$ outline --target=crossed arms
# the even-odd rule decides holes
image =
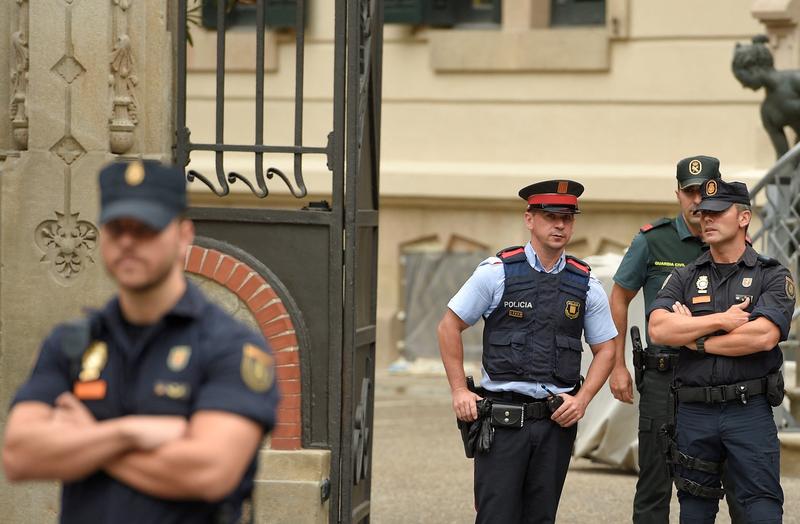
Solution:
[[[199,499],[214,502],[225,497],[238,485],[261,440],[262,430],[259,424],[243,416],[221,411],[198,411],[187,421],[184,417],[132,415],[98,422],[83,403],[70,393],[64,393],[58,397],[54,406],[38,401],[21,402],[12,409],[8,421],[3,448],[3,462],[5,474],[10,481],[52,479],[71,482],[101,470],[121,482],[151,496],[168,499]]]
[[[695,342],[699,337],[710,336],[705,342],[705,351],[710,354],[722,355],[734,357],[772,350],[780,340],[780,328],[766,317],[760,317],[750,321],[750,316],[744,309],[750,304],[748,299],[743,302],[732,306],[723,312],[694,317],[686,306],[676,301],[672,306],[672,311],[661,309],[654,310],[650,315],[648,326],[649,337],[654,343],[672,346],[684,346],[696,350]],[[723,330],[725,335],[713,336],[709,335]]]

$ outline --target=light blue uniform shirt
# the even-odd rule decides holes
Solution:
[[[465,323],[472,325],[482,317],[487,318],[499,304],[504,292],[505,273],[502,261],[496,257],[489,257],[480,264],[472,275],[447,305]],[[611,316],[607,296],[600,282],[591,275],[586,300],[586,313],[584,317],[584,339],[589,345],[598,344],[613,339],[618,334]],[[537,382],[509,381],[492,381],[482,368],[481,386],[490,391],[511,391],[537,398],[547,398],[548,390],[553,393],[564,393],[570,391],[574,388],[558,388],[552,384],[544,384]],[[566,259],[563,253],[557,262],[550,271],[545,271],[531,244],[525,246],[526,259],[533,269],[540,272],[557,273],[563,270],[566,264]]]

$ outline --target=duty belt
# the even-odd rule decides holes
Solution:
[[[657,353],[653,354],[645,352],[643,356],[643,368],[646,370],[656,370],[662,372],[669,371],[676,366],[678,359],[678,355],[671,353]]]
[[[703,387],[681,387],[676,390],[677,397],[680,402],[724,403],[731,401],[740,401],[745,405],[748,398],[757,395],[762,394],[766,392],[766,378],[761,378],[730,385],[711,386]]]
[[[532,397],[513,392],[490,392],[486,391],[485,397],[495,400],[508,402],[524,406],[525,420],[536,420],[550,418],[552,414],[548,409],[547,403],[547,399],[536,399]]]

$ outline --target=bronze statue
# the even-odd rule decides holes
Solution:
[[[767,46],[768,36],[758,35],[752,38],[752,44],[748,45],[736,44],[732,66],[734,75],[743,86],[756,91],[762,87],[766,89],[766,96],[761,106],[761,115],[762,123],[768,134],[778,157],[779,158],[789,150],[789,143],[784,130],[785,125],[791,127],[794,131],[796,136],[800,138],[800,70],[779,71],[775,69],[772,53]]]

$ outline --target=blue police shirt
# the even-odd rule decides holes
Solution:
[[[505,272],[502,261],[496,257],[489,257],[480,264],[472,275],[448,304],[448,308],[467,324],[472,325],[482,317],[487,318],[499,303],[504,292]],[[590,345],[603,343],[616,337],[617,332],[611,316],[607,296],[600,282],[593,275],[590,279],[586,300],[586,313],[584,319],[584,339]],[[512,391],[536,398],[546,398],[549,391],[555,393],[569,392],[572,388],[558,388],[551,384],[517,381],[492,381],[482,368],[481,386],[490,391]],[[529,264],[537,271],[545,271],[531,244],[525,245],[525,253]],[[557,273],[563,270],[567,262],[563,252],[558,261],[547,273]]]
[[[198,411],[215,410],[233,413],[255,421],[268,431],[274,426],[279,395],[274,382],[274,365],[265,370],[271,377],[268,382],[254,382],[245,370],[248,365],[247,356],[259,351],[262,363],[270,360],[268,347],[263,338],[207,300],[200,290],[189,282],[186,292],[176,305],[157,323],[142,330],[132,344],[128,337],[118,300],[113,298],[102,310],[90,314],[92,341],[105,342],[107,349],[107,360],[99,377],[108,384],[103,399],[83,401],[98,421],[129,415],[180,415],[188,418]],[[208,523],[225,501],[238,513],[242,502],[252,491],[257,459],[255,455],[240,484],[225,500],[218,503],[163,500],[140,492],[99,471],[83,479],[63,485],[61,523],[131,523],[154,522]],[[36,364],[28,381],[21,387],[12,403],[38,401],[53,405],[59,394],[73,389],[69,358],[62,347],[63,325],[56,328],[43,344]]]

